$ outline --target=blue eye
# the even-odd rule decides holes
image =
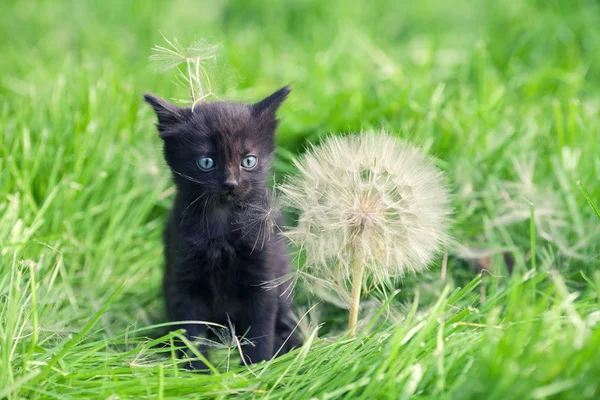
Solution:
[[[257,164],[257,157],[252,155],[246,157],[242,160],[241,165],[243,168],[250,169],[254,168]]]
[[[202,157],[197,160],[197,165],[201,170],[205,170],[205,171],[213,169],[215,166],[215,164],[214,160],[210,157]]]

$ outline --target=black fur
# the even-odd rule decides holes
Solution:
[[[178,107],[151,94],[145,94],[145,99],[154,109],[158,118],[158,132],[164,143],[164,155],[177,187],[177,195],[164,236],[166,265],[163,286],[168,316],[173,321],[195,320],[216,322],[226,325],[229,317],[239,333],[244,333],[255,345],[243,347],[247,363],[271,359],[278,350],[282,354],[302,344],[299,335],[291,333],[296,323],[292,315],[289,296],[283,293],[288,287],[288,282],[267,291],[263,284],[290,273],[287,247],[278,234],[269,214],[265,213],[269,204],[269,193],[266,184],[275,147],[274,138],[277,125],[276,111],[291,90],[287,86],[255,104],[215,102],[198,105],[194,109]],[[189,338],[205,336],[208,332],[203,324],[181,324]],[[214,170],[203,171],[196,164],[201,156],[211,156],[215,162]],[[250,154],[258,157],[258,164],[250,170],[241,167],[242,158]],[[207,367],[201,362],[196,362],[191,367],[198,370]]]

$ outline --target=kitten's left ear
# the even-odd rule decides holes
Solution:
[[[281,104],[286,98],[291,91],[290,87],[286,85],[277,91],[260,101],[256,103],[251,106],[253,114],[256,116],[265,115],[270,115],[274,117],[277,110]]]

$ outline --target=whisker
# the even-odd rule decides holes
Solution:
[[[206,193],[202,193],[201,195],[196,198],[188,205],[186,207],[182,213],[180,227],[182,226],[184,221],[185,215],[189,208],[191,207],[200,200],[204,198],[207,194]],[[197,193],[199,192],[194,192]]]
[[[203,182],[196,180],[193,178],[189,176],[177,171],[172,169],[172,172],[186,179],[195,183],[201,184],[205,184]]]

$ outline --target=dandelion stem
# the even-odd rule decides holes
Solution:
[[[350,335],[354,336],[356,329],[360,300],[364,268],[363,263],[361,247],[355,243],[353,246],[353,266],[351,303],[350,306],[349,323]]]
[[[196,100],[195,92],[194,94],[194,88],[192,75],[191,71],[190,60],[188,59],[186,59],[188,71],[188,79],[190,86],[190,94],[193,102],[194,101]]]
[[[536,232],[535,217],[535,213],[534,204],[530,202],[530,230],[531,252],[531,267],[533,272],[535,273],[536,267]],[[536,282],[535,277],[532,281],[532,295],[533,301],[535,301],[536,295]]]

